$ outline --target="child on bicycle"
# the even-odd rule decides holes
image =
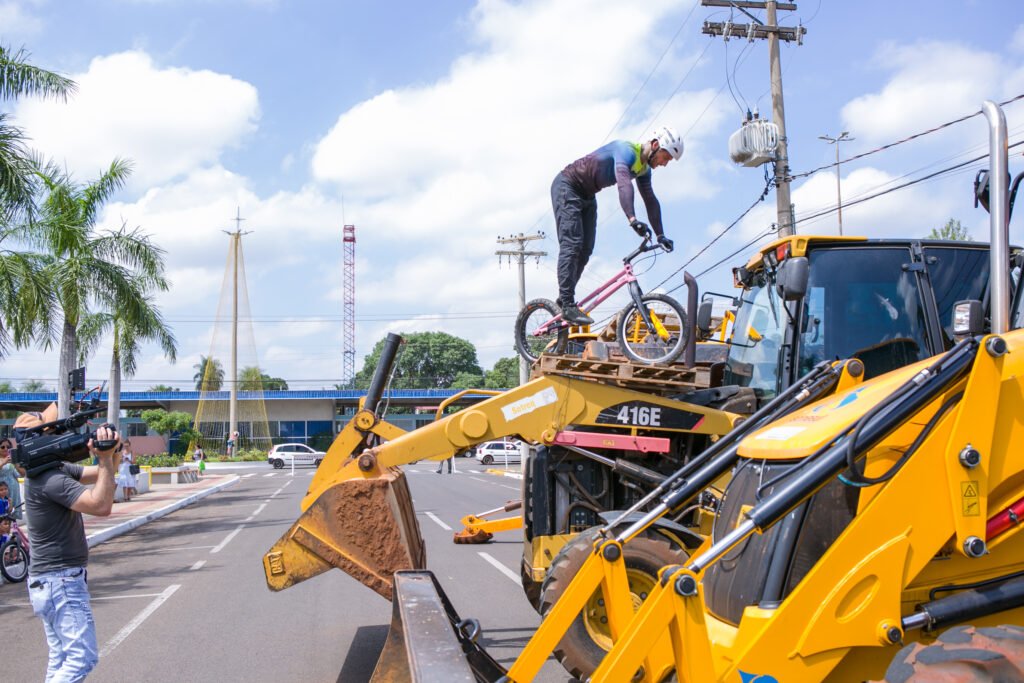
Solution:
[[[575,325],[589,325],[594,321],[575,305],[575,288],[594,248],[597,217],[596,193],[607,186],[617,185],[620,205],[634,231],[641,236],[650,236],[647,225],[637,219],[634,210],[633,179],[644,202],[648,219],[661,246],[667,251],[672,251],[673,242],[663,234],[660,205],[652,190],[650,170],[682,158],[684,143],[673,128],[661,127],[646,142],[636,143],[618,140],[610,143],[566,166],[555,178],[550,188],[559,244],[557,271],[559,294],[558,302],[565,320]]]

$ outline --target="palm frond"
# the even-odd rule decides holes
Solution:
[[[50,97],[66,101],[67,97],[77,91],[77,85],[73,80],[67,77],[35,66],[28,63],[29,54],[23,47],[14,52],[11,48],[0,44],[0,98],[7,99],[14,98],[24,95],[38,95],[45,98]]]

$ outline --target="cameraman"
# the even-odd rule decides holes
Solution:
[[[105,516],[110,514],[115,490],[113,457],[121,442],[106,450],[96,450],[91,439],[87,446],[97,460],[97,466],[86,466],[64,463],[25,480],[25,504],[30,523],[28,532],[31,548],[28,588],[34,613],[42,619],[49,648],[49,655],[46,681],[81,681],[93,669],[99,659],[94,621],[90,606],[86,571],[88,548],[82,515]],[[27,413],[19,416],[14,428],[28,428],[56,419],[56,406],[51,404],[43,414]],[[104,426],[96,431],[95,440],[105,441],[119,439],[114,430]],[[85,487],[94,484],[91,490]]]

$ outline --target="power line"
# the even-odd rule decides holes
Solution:
[[[906,137],[871,150],[851,157],[836,163],[831,163],[802,173],[790,175],[785,179],[788,181],[809,176],[821,171],[833,168],[839,165],[854,161],[930,134],[970,119],[981,114],[981,110],[963,116],[918,133]],[[998,104],[1002,106],[1024,99],[1024,93]]]

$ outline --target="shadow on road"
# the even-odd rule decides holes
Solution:
[[[376,625],[374,626],[365,626],[358,628],[350,646],[343,666],[337,678],[337,683],[364,683],[370,680],[378,659],[386,641],[389,629],[389,625]]]

